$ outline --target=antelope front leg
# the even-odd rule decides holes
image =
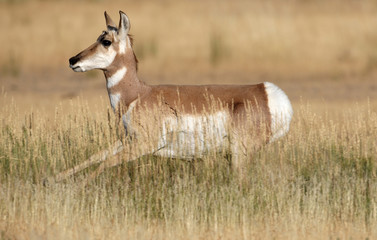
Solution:
[[[122,151],[124,149],[123,144],[119,139],[115,144],[113,144],[109,150],[106,150],[98,153],[92,156],[87,160],[84,162],[72,168],[62,172],[58,174],[54,177],[55,182],[59,182],[64,180],[78,172],[79,172],[95,164],[103,162],[110,156],[112,156],[116,155]]]

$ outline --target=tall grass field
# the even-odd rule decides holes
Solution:
[[[175,1],[86,0],[78,1],[0,0],[0,240],[79,239],[153,239],[157,240],[262,239],[377,239],[377,6],[375,0],[355,1],[349,0],[287,1],[239,0]],[[279,140],[256,149],[251,145],[241,173],[232,166],[232,157],[226,154],[210,153],[194,160],[174,159],[146,155],[127,163],[127,153],[120,154],[123,164],[106,170],[86,185],[81,184],[98,169],[99,163],[58,183],[45,180],[86,160],[91,156],[106,149],[119,139],[124,139],[125,131],[110,107],[102,72],[74,73],[68,66],[68,59],[93,43],[106,27],[103,12],[107,11],[116,23],[120,9],[130,17],[135,52],[139,60],[139,78],[149,84],[252,84],[268,81],[280,86],[292,101],[294,112],[289,133]],[[142,148],[150,143],[145,142],[136,147]]]
[[[2,239],[251,239],[255,238],[282,239],[374,239],[377,235],[377,114],[370,103],[345,107],[337,111],[325,111],[321,114],[314,113],[310,105],[302,103],[297,105],[289,134],[278,141],[263,147],[251,155],[242,177],[231,166],[229,157],[221,155],[210,155],[192,161],[147,156],[106,171],[86,186],[79,184],[85,177],[95,170],[96,165],[61,183],[42,184],[44,179],[79,163],[98,151],[103,150],[123,134],[122,127],[118,126],[110,109],[108,114],[93,113],[84,101],[74,101],[69,109],[57,107],[54,118],[48,122],[35,111],[23,115],[13,105],[3,108],[0,135],[0,235]]]

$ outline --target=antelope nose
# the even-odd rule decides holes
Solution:
[[[78,62],[78,58],[77,57],[73,57],[69,59],[69,63],[71,67],[72,66],[74,65]]]

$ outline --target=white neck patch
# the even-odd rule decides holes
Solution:
[[[127,48],[131,48],[131,41],[129,37],[127,35],[126,39],[123,39],[119,41],[119,54],[125,54],[127,49]]]
[[[117,93],[113,94],[109,94],[110,102],[111,105],[114,111],[115,111],[117,107],[120,100],[121,95],[120,93]]]
[[[115,72],[112,76],[107,79],[107,87],[108,89],[112,88],[112,87],[117,85],[124,77],[127,71],[127,69],[126,67],[122,67],[122,68]]]
[[[119,53],[121,54],[125,54],[127,46],[127,42],[129,41],[127,36],[127,39],[123,40],[122,39],[119,43]]]

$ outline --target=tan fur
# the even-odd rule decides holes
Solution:
[[[126,42],[126,50],[123,54],[119,53],[121,40],[117,38],[116,26],[109,16],[105,12],[106,23],[108,30],[99,37],[97,42],[79,54],[81,58],[90,58],[93,51],[103,51],[100,41],[104,39],[108,40],[112,42],[112,47],[118,53],[112,63],[106,69],[102,69],[107,80],[116,74],[118,70],[126,67],[127,71],[123,78],[115,85],[108,88],[109,95],[120,94],[120,100],[116,109],[121,118],[128,110],[129,105],[137,100],[137,104],[134,110],[137,110],[138,121],[137,125],[150,126],[151,122],[147,117],[143,123],[143,112],[154,110],[160,119],[168,118],[176,116],[193,115],[199,115],[211,109],[211,101],[215,101],[223,107],[217,111],[223,111],[224,109],[231,118],[231,124],[236,130],[234,131],[240,131],[248,125],[253,127],[253,134],[257,133],[266,137],[265,141],[267,141],[270,134],[271,118],[266,91],[264,84],[250,85],[210,85],[202,86],[168,85],[162,85],[152,86],[140,81],[137,75],[137,61],[132,46],[132,39],[128,34],[125,40]],[[252,119],[247,117],[247,111],[253,115]],[[163,103],[156,107],[158,102]],[[125,23],[129,28],[129,23]],[[122,20],[120,20],[120,25],[122,24]]]
[[[243,124],[245,120],[247,104],[249,109],[260,116],[255,123],[259,126],[262,122],[265,128],[269,129],[271,121],[271,117],[268,107],[268,101],[265,89],[264,84],[250,85],[210,85],[200,86],[178,85],[148,85],[138,79],[133,51],[132,48],[127,50],[125,54],[117,55],[113,63],[104,73],[106,78],[111,77],[116,71],[125,66],[127,67],[127,72],[123,79],[116,85],[109,89],[109,94],[121,93],[122,115],[127,109],[130,104],[137,99],[139,99],[138,104],[142,106],[152,108],[155,103],[162,100],[168,109],[173,109],[179,114],[201,114],[204,110],[208,111],[209,107],[208,97],[220,102],[223,107],[224,105],[234,119],[236,124]]]
[[[131,161],[145,154],[153,154],[157,152],[163,155],[164,150],[170,150],[160,148],[161,140],[168,141],[166,135],[161,137],[161,132],[168,122],[175,124],[181,119],[188,121],[192,124],[197,124],[197,121],[205,121],[201,124],[212,124],[210,128],[220,126],[224,128],[219,136],[224,137],[229,134],[233,137],[228,142],[232,147],[232,153],[236,156],[246,152],[250,149],[268,142],[271,132],[271,122],[272,117],[269,107],[269,100],[264,83],[253,85],[209,85],[201,86],[179,85],[148,85],[138,79],[137,72],[137,60],[132,47],[132,38],[128,33],[130,26],[128,18],[124,13],[120,11],[120,17],[119,30],[105,11],[106,24],[108,28],[98,39],[95,43],[74,57],[70,59],[71,68],[75,70],[77,62],[83,59],[90,59],[95,52],[100,51],[105,54],[108,48],[114,49],[116,53],[114,60],[103,70],[106,80],[110,82],[108,90],[110,96],[120,95],[120,101],[112,104],[115,110],[123,121],[128,132],[136,136],[135,145],[141,140],[142,146],[148,146],[142,148],[138,154],[133,153],[127,161]],[[98,162],[103,162],[94,175],[101,173],[106,166],[114,166],[121,163],[122,159],[110,160],[107,164],[104,158],[110,154],[106,153],[89,160],[59,176],[57,179],[61,180],[73,174],[76,169],[81,169]],[[183,130],[183,134],[190,136],[196,135],[191,131],[195,126]],[[102,44],[103,39],[111,41],[111,46],[107,47]],[[220,120],[215,118],[223,118],[226,122],[225,126]],[[165,135],[171,133],[165,131]],[[203,136],[207,133],[199,133]],[[117,144],[115,149],[119,149]],[[179,152],[174,153],[179,156]]]

